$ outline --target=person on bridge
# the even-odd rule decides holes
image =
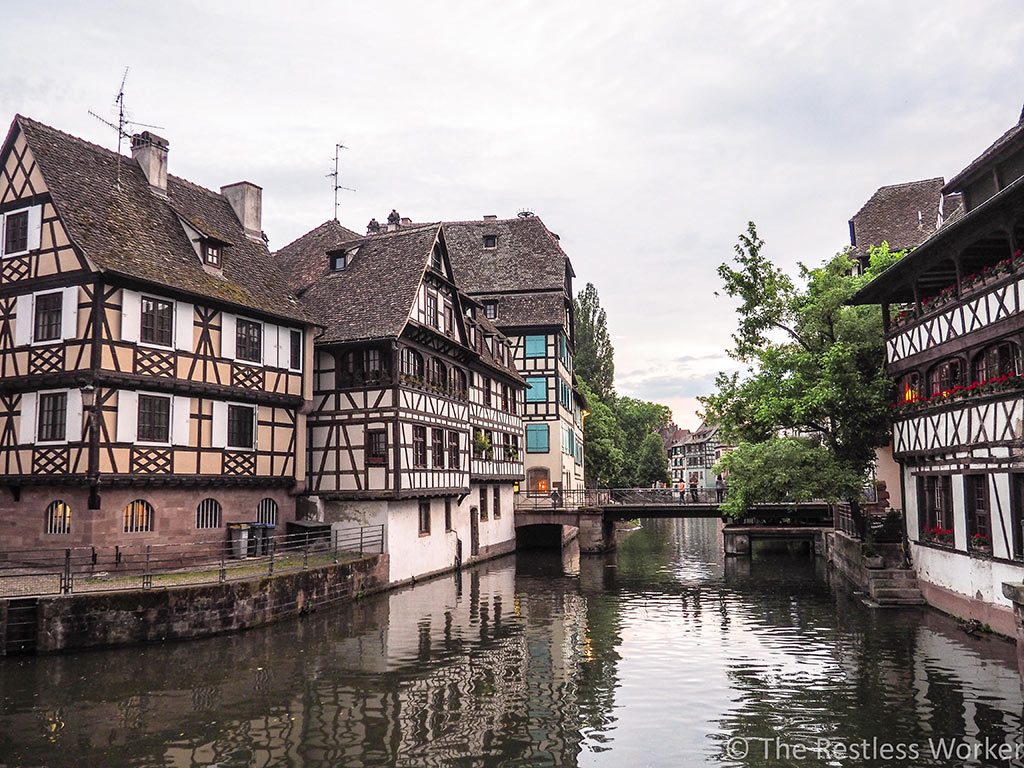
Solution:
[[[717,503],[720,504],[724,501],[725,484],[722,475],[718,474],[716,478],[715,487],[716,489]]]
[[[679,499],[680,503],[685,503],[686,499],[686,480],[680,480],[678,488],[679,492]]]
[[[698,482],[697,473],[692,473],[689,482],[689,486],[691,497],[693,503],[698,503]]]

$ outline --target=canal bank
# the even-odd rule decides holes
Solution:
[[[824,734],[835,745],[873,738],[926,745],[930,735],[1019,742],[1023,703],[1013,647],[997,640],[967,636],[950,619],[925,609],[868,610],[824,565],[799,548],[755,549],[750,558],[726,558],[716,521],[647,520],[611,554],[581,558],[576,550],[521,553],[289,621],[188,643],[151,644],[96,652],[6,659],[0,666],[0,753],[9,765],[102,765],[163,766],[511,764],[624,768],[628,766],[770,765],[769,761],[730,759],[728,744],[771,734],[796,743],[812,744]],[[949,766],[926,754],[915,766]]]

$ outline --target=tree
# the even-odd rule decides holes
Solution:
[[[603,400],[607,401],[614,397],[614,350],[608,333],[606,312],[601,306],[596,287],[591,283],[587,283],[585,287],[574,300],[575,320],[575,369],[577,376],[586,380],[594,393]]]
[[[724,455],[717,467],[729,477],[729,494],[720,509],[731,516],[739,517],[756,502],[793,504],[818,499],[833,501],[848,497],[859,492],[863,477],[840,464],[833,453],[812,440],[795,438],[774,438],[763,442],[741,443],[732,451]]]
[[[652,435],[657,438],[659,451],[664,459],[667,472],[667,455],[658,430],[668,424],[673,416],[668,406],[627,397],[616,397],[613,407],[623,438],[622,448],[624,455],[622,470],[616,480],[616,487],[645,487],[656,481],[660,481],[666,478],[666,473],[648,480],[653,471],[653,465],[649,462],[646,466],[641,467],[642,452],[646,445],[653,445],[648,438]]]
[[[654,432],[648,432],[636,452],[636,461],[633,482],[629,484],[636,487],[647,487],[657,483],[666,483],[670,482],[667,452],[660,436]]]
[[[597,397],[585,380],[579,379],[579,386],[586,400],[589,413],[584,422],[585,479],[588,487],[607,487],[621,475],[625,456],[623,448],[625,444],[625,437],[612,408]]]
[[[815,436],[834,461],[833,479],[853,475],[863,478],[874,457],[874,450],[887,442],[888,405],[893,386],[884,369],[884,343],[880,309],[875,306],[849,306],[845,303],[861,286],[902,255],[890,253],[887,244],[871,251],[869,266],[864,275],[853,275],[853,260],[844,251],[814,270],[799,265],[801,288],[761,253],[764,245],[752,221],[737,243],[734,263],[718,267],[726,294],[741,301],[731,357],[748,366],[745,374],[718,375],[715,394],[701,398],[707,420],[719,423],[725,437],[736,444],[769,442],[785,431]],[[858,494],[844,487],[855,520],[860,521]],[[778,456],[794,461],[807,458],[790,449]],[[790,475],[807,467],[798,461],[792,468],[778,468]],[[748,481],[730,473],[730,489]],[[766,489],[750,478],[750,489]],[[737,464],[740,473],[755,465]]]

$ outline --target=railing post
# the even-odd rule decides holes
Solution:
[[[308,570],[309,541],[309,536],[307,532],[304,536],[303,561],[303,570]]]
[[[150,569],[151,545],[146,545],[145,560],[145,564],[143,578],[143,589],[149,589],[152,585],[152,575]]]
[[[268,564],[268,576],[273,576],[274,572],[274,565],[276,550],[276,537],[271,537],[270,542],[270,548]]]
[[[71,583],[71,548],[65,548],[64,571],[62,578],[61,591],[64,594],[69,594],[72,588]]]
[[[336,564],[338,563],[338,547],[339,531],[332,529],[331,534],[332,538],[333,558],[333,563]]]
[[[226,580],[226,548],[230,544],[226,544],[221,547],[220,554],[220,562],[219,579],[220,583],[224,583]]]
[[[360,529],[359,550],[360,557],[363,553],[363,541],[364,529],[361,525]]]

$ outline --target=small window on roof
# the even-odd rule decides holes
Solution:
[[[340,251],[333,251],[328,253],[330,268],[333,271],[338,271],[343,270],[347,267],[348,257],[347,252],[339,250]]]
[[[497,235],[491,234],[483,236],[483,247],[486,249],[495,249],[497,246]]]
[[[221,266],[221,249],[220,245],[212,241],[204,240],[201,247],[204,263],[210,266],[218,268]]]
[[[484,302],[485,316],[489,319],[495,319],[497,316],[497,308],[498,302],[495,300],[489,300]]]

